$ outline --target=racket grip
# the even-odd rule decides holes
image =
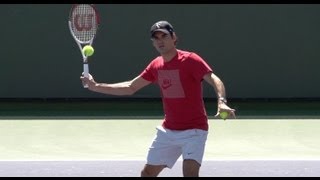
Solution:
[[[84,77],[90,78],[89,77],[89,68],[88,63],[84,63],[83,65]],[[82,85],[85,87],[83,88],[88,88],[88,85],[86,84]]]

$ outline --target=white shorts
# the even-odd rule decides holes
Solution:
[[[201,165],[204,153],[205,145],[208,135],[208,131],[203,130],[199,129],[181,130],[171,130],[164,128],[161,126],[157,126],[157,133],[149,149],[147,157],[147,164],[152,165],[164,165],[171,169],[181,155],[183,159],[192,159],[197,161]]]

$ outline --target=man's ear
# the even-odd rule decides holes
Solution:
[[[175,43],[175,45],[177,45],[178,39],[178,38],[175,33],[176,32],[173,32],[172,37]]]

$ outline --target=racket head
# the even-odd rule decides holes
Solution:
[[[77,41],[82,44],[92,44],[92,42],[96,35],[100,22],[100,20],[98,12],[96,8],[93,4],[74,4],[71,9],[69,15],[69,26],[70,30],[76,41]]]

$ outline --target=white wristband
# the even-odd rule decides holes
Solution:
[[[226,98],[222,97],[221,98],[220,96],[219,101],[221,101],[225,103],[227,103],[227,102]]]

